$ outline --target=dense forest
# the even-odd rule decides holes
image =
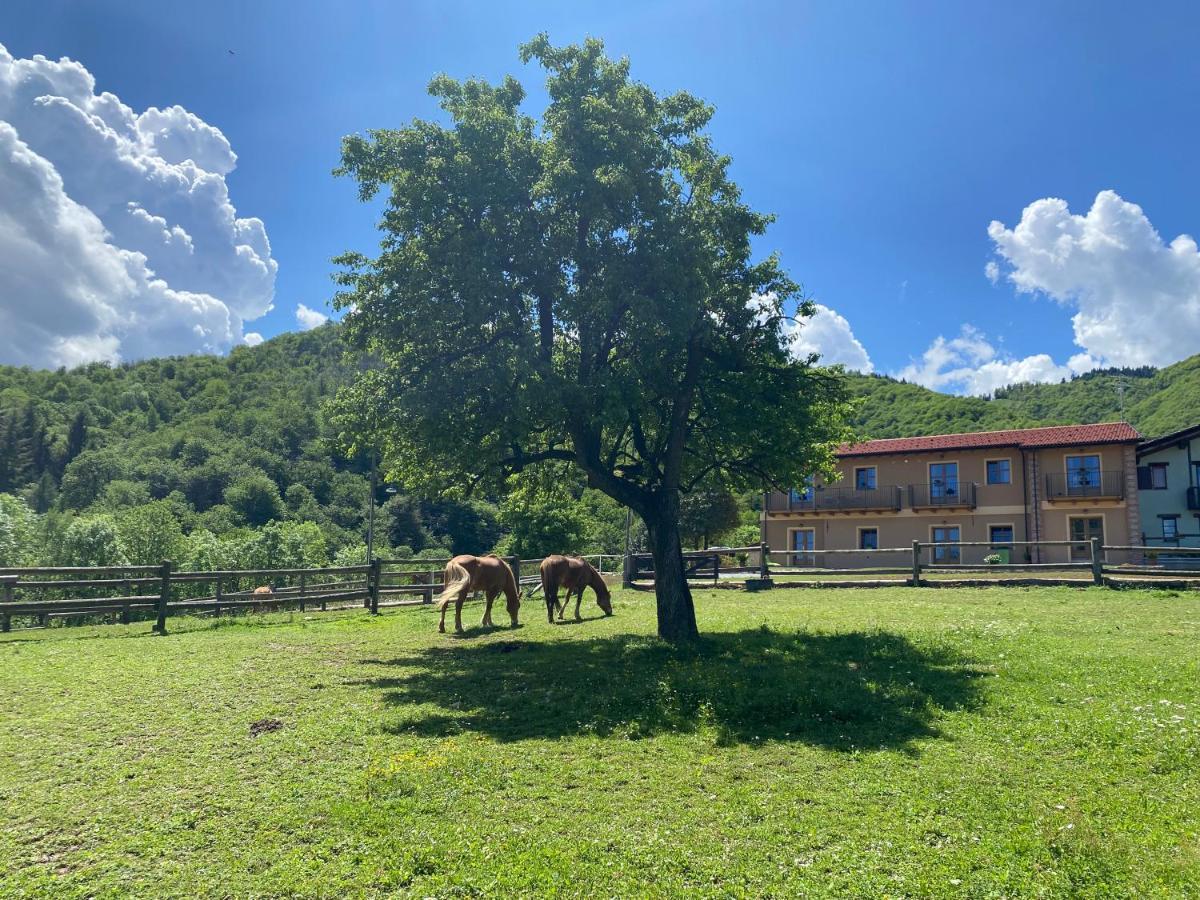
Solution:
[[[1096,370],[1057,384],[1023,384],[1002,388],[992,398],[951,396],[882,376],[849,375],[861,400],[856,425],[864,436],[875,438],[1104,421],[1127,420],[1148,437],[1161,435],[1200,422],[1200,354],[1160,370],[1150,368]]]
[[[376,546],[382,551],[431,556],[496,549],[531,556],[559,548],[619,553],[625,536],[625,511],[565,471],[558,478],[514,480],[504,497],[422,500],[381,479],[370,500],[370,458],[344,456],[324,424],[321,407],[352,375],[357,363],[345,353],[336,324],[237,349],[225,357],[193,356],[53,371],[0,367],[0,565],[150,563],[169,557],[187,566],[297,565],[363,559],[370,502],[376,505]],[[955,397],[880,376],[849,375],[859,400],[854,426],[866,438],[1119,419],[1123,415],[1149,437],[1200,421],[1200,355],[1166,368],[1096,371],[1060,384],[1019,385],[1000,390],[994,398]],[[684,504],[685,531],[696,546],[715,539],[742,544],[758,540],[753,500],[709,492]]]

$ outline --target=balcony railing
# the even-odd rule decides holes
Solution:
[[[1109,498],[1120,499],[1124,497],[1125,475],[1124,471],[1101,471],[1090,470],[1068,473],[1050,473],[1046,475],[1046,497],[1051,500],[1086,498]]]
[[[901,510],[901,488],[892,484],[874,488],[862,489],[847,487],[817,487],[808,492],[806,496],[792,496],[786,493],[774,492],[768,495],[767,508],[768,512],[866,510]]]
[[[943,482],[932,484],[914,484],[908,486],[909,505],[912,509],[957,507],[976,508],[976,484],[972,482]]]
[[[1188,510],[1200,510],[1200,486],[1187,487],[1187,497],[1186,501]]]

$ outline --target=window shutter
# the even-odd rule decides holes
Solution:
[[[1146,490],[1151,488],[1151,476],[1149,466],[1139,466],[1137,469],[1137,486],[1139,490]]]

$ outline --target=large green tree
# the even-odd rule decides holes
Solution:
[[[645,521],[655,562],[659,633],[668,640],[689,640],[697,634],[692,598],[684,577],[678,521],[680,492],[716,482],[735,488],[790,481],[828,463],[830,443],[839,437],[844,394],[839,377],[790,356],[782,304],[797,299],[801,318],[813,312],[773,255],[755,261],[752,244],[771,219],[747,206],[729,175],[730,159],[716,152],[705,131],[713,109],[687,92],[661,96],[630,77],[628,61],[606,58],[601,41],[555,48],[543,34],[520,48],[523,61],[537,60],[547,72],[548,103],[539,121],[520,111],[526,92],[511,76],[498,85],[439,76],[429,86],[445,113],[445,122],[416,120],[407,127],[345,138],[340,173],[357,179],[363,201],[386,189],[381,252],[375,259],[351,252],[338,260],[349,339],[378,360],[342,398],[342,428],[352,445],[357,431],[381,446],[391,477],[431,492],[485,484],[546,461],[570,461],[584,470],[589,484],[634,510]]]

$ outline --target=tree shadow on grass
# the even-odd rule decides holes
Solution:
[[[696,647],[679,649],[646,637],[632,635],[552,642],[502,641],[429,648],[411,656],[390,660],[367,660],[366,665],[396,672],[357,682],[380,691],[399,716],[385,727],[390,733],[439,736],[478,731],[502,742],[589,735],[640,738],[663,733],[711,730],[718,745],[790,740],[838,750],[909,748],[916,739],[941,736],[936,723],[942,712],[979,706],[981,671],[951,650],[920,648],[901,635],[885,632],[841,633],[780,633],[765,629],[707,635]]]

